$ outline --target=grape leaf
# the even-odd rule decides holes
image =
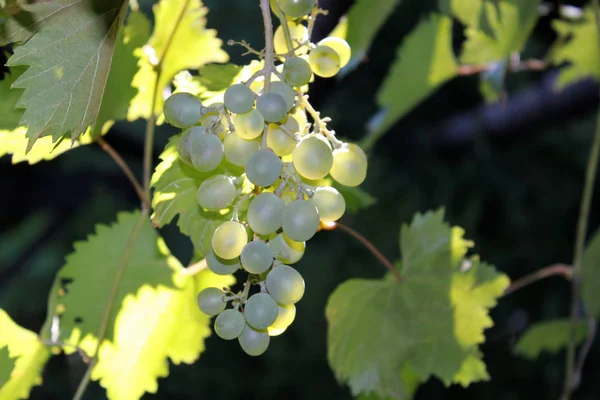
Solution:
[[[397,57],[388,74],[377,93],[377,103],[383,108],[371,121],[368,134],[363,141],[362,145],[368,148],[396,121],[401,118],[427,97],[439,86],[456,75],[458,68],[452,49],[452,22],[450,18],[433,13],[428,19],[421,21],[397,50]]]
[[[516,354],[529,359],[535,359],[539,357],[542,352],[556,353],[561,349],[567,346],[570,340],[571,321],[567,319],[556,319],[558,320],[545,321],[537,323],[531,325],[519,339],[516,345],[515,350]],[[580,322],[577,327],[576,332],[576,342],[579,343],[585,338],[587,327],[584,322]]]
[[[206,64],[214,62],[228,62],[228,55],[221,49],[222,41],[216,37],[216,30],[206,29],[206,20],[207,8],[203,7],[201,0],[193,0],[184,2],[173,0],[162,0],[153,6],[155,21],[154,30],[147,46],[137,51],[139,69],[133,80],[133,87],[138,89],[138,93],[133,100],[128,113],[128,119],[149,118],[153,100],[151,96],[157,83],[155,113],[160,115],[164,101],[163,96],[164,90],[177,73],[185,69],[198,68]],[[156,66],[160,63],[161,73],[157,82]]]
[[[359,187],[349,187],[339,184],[333,180],[330,185],[335,188],[341,193],[345,200],[346,204],[346,211],[353,213],[355,213],[363,209],[368,208],[377,203],[377,199]]]
[[[401,272],[404,280],[400,283],[389,277],[380,280],[352,279],[341,284],[330,297],[325,311],[329,325],[328,338],[328,359],[338,379],[349,385],[354,395],[373,392],[382,397],[404,398],[408,393],[398,377],[408,364],[422,382],[434,374],[446,383],[456,382],[466,385],[477,380],[488,379],[478,346],[484,339],[483,331],[494,324],[487,313],[508,285],[508,278],[475,257],[463,259],[472,243],[462,238],[464,232],[459,227],[452,228],[443,222],[443,211],[415,216],[410,226],[403,226],[400,245],[403,258]]]
[[[73,141],[95,123],[101,104],[110,67],[116,39],[128,5],[125,0],[58,0],[51,2],[36,3],[32,6],[41,12],[29,14],[33,20],[31,24],[37,32],[21,46],[17,47],[6,65],[13,66],[28,65],[27,70],[14,82],[13,87],[25,89],[17,105],[25,109],[20,125],[28,127],[27,136],[30,140],[29,147],[40,137],[51,136],[55,141],[69,133]]]
[[[243,68],[234,64],[229,63],[227,64],[209,64],[199,68],[199,83],[209,91],[221,91],[225,90],[232,85],[233,81]]]
[[[0,400],[16,400],[29,398],[29,393],[34,386],[41,384],[43,369],[50,356],[50,352],[44,344],[40,341],[35,333],[21,327],[14,322],[4,310],[0,309]]]
[[[600,288],[600,231],[599,229],[588,243],[582,261],[583,274],[582,287],[582,296],[588,312],[595,317],[600,318],[600,299],[598,295]]]
[[[583,19],[580,21],[570,22],[559,20],[553,20],[553,26],[558,35],[557,44],[552,55],[552,62],[558,65],[568,63],[561,71],[556,83],[557,88],[561,89],[571,82],[588,77],[592,77],[597,80],[600,80],[600,52],[594,17],[594,13],[592,7],[587,7],[584,11]]]
[[[23,73],[24,69],[19,67],[16,68],[11,68],[7,74],[5,74],[4,79],[0,81],[0,93],[2,94],[0,97],[0,131],[11,130],[18,126],[19,121],[22,117],[23,111],[22,109],[17,109],[15,105],[23,91],[16,89],[11,90],[10,87],[19,76]]]

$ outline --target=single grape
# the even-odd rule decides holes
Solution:
[[[230,340],[238,338],[241,334],[246,324],[242,313],[234,309],[229,309],[221,312],[215,320],[214,327],[218,336],[225,340]]]
[[[218,113],[220,112],[209,112],[204,115],[200,121],[201,126],[202,126],[206,129],[208,133],[212,133],[217,135],[221,140],[228,131],[228,122],[225,116]]]
[[[258,97],[257,104],[257,109],[264,117],[265,121],[270,122],[278,122],[283,120],[289,110],[285,99],[281,94],[274,92],[268,92],[262,94]]]
[[[233,273],[238,270],[241,266],[239,259],[235,258],[231,260],[226,260],[222,259],[214,254],[214,252],[211,248],[206,255],[206,259],[207,267],[214,273],[218,275],[228,275]]]
[[[321,45],[329,47],[335,51],[338,55],[340,59],[340,67],[343,68],[349,61],[351,57],[351,49],[348,43],[344,39],[337,37],[327,37],[319,42],[318,45]]]
[[[332,187],[318,187],[315,191],[313,197],[309,200],[314,203],[318,211],[320,220],[325,223],[337,221],[338,219],[342,217],[345,211],[346,205],[344,198],[339,192],[339,191]]]
[[[248,208],[247,215],[248,223],[253,232],[263,235],[273,233],[281,227],[283,216],[284,205],[283,200],[272,193],[266,192],[255,197],[251,202]]]
[[[292,18],[300,18],[310,13],[315,6],[315,0],[279,0],[279,4],[283,12],[288,16]]]
[[[214,170],[221,162],[223,158],[224,152],[223,142],[215,135],[210,133],[206,133],[199,135],[191,134],[193,135],[190,139],[190,149],[191,159],[194,167],[201,171],[206,172]]]
[[[309,63],[313,72],[319,76],[327,78],[334,76],[339,72],[341,63],[340,58],[336,51],[329,47],[320,45],[312,49],[309,55]]]
[[[266,187],[270,186],[279,178],[282,167],[282,161],[274,152],[269,149],[261,149],[250,156],[245,168],[247,177],[250,181],[252,183],[257,186]]]
[[[289,57],[285,62],[283,67],[283,71],[284,81],[288,84],[293,87],[301,87],[309,83],[310,79],[312,75],[312,71],[309,63],[305,60],[299,57],[293,56],[295,57]]]
[[[207,210],[216,211],[227,207],[231,205],[236,196],[236,188],[231,177],[224,175],[216,175],[202,182],[197,191],[197,200],[199,205]]]
[[[227,88],[224,95],[224,103],[226,108],[230,111],[237,114],[243,114],[249,112],[254,105],[255,96],[251,89],[242,84],[235,84]]]
[[[288,112],[294,107],[295,103],[295,97],[296,95],[294,90],[287,84],[283,82],[277,81],[271,83],[270,90],[272,92],[280,94],[284,98],[287,108],[286,112]]]
[[[230,260],[240,256],[242,250],[247,243],[248,237],[247,233],[243,225],[236,221],[228,221],[218,226],[214,233],[211,242],[214,253],[219,257],[226,260]]]
[[[266,286],[269,294],[276,302],[286,305],[296,304],[303,296],[305,288],[304,278],[293,268],[286,265],[279,265],[272,269],[267,276],[266,281]]]
[[[303,24],[290,21],[289,20],[288,25],[292,42],[294,48],[298,47],[299,45],[308,41],[308,30]],[[289,53],[291,49],[287,45],[283,28],[284,27],[280,26],[276,29],[274,36],[274,49],[277,54],[285,54]],[[302,46],[295,51],[295,54],[300,55],[306,54],[308,46]]]
[[[267,244],[263,242],[255,240],[247,244],[242,251],[240,258],[243,268],[250,273],[255,274],[260,274],[268,270],[273,262],[273,255],[271,250]]]
[[[296,120],[290,114],[283,124],[269,124],[267,132],[267,146],[273,150],[278,156],[283,157],[291,154],[294,150],[297,143],[293,136],[299,134],[299,126]]]
[[[179,159],[185,163],[185,164],[192,165],[191,157],[190,152],[190,141],[191,133],[194,128],[185,130],[180,137],[177,146]]]
[[[333,164],[330,173],[333,178],[342,185],[352,187],[360,185],[366,179],[367,165],[367,161],[364,152],[358,146],[352,145],[336,149],[333,153]]]
[[[225,137],[223,143],[225,156],[229,162],[237,166],[241,167],[245,166],[250,156],[259,150],[260,144],[258,140],[245,140],[241,138],[235,133],[231,132]]]
[[[298,173],[305,178],[312,180],[322,179],[329,173],[333,164],[333,157],[330,145],[323,136],[312,135],[304,138],[297,145],[293,152],[293,164]]]
[[[244,315],[247,323],[255,329],[265,329],[269,326],[276,320],[278,312],[278,306],[275,300],[267,293],[258,293],[253,295],[248,299],[244,308]]]
[[[274,257],[286,264],[293,264],[299,261],[304,254],[306,245],[305,242],[298,242],[291,239],[284,233],[281,233],[269,240],[268,244]]]
[[[264,353],[267,349],[269,345],[270,339],[269,334],[265,331],[259,331],[255,330],[246,324],[241,334],[238,338],[240,345],[244,352],[251,356],[258,356]]]
[[[189,93],[176,93],[172,95],[165,101],[163,111],[166,121],[173,126],[180,128],[187,128],[193,126],[200,120],[202,107],[201,101],[195,96]]]
[[[269,329],[277,329],[286,328],[291,325],[295,318],[296,313],[296,309],[294,305],[284,305],[278,304],[278,313],[276,319],[270,327],[269,325]],[[271,334],[270,334],[270,336],[276,336]]]
[[[248,140],[256,138],[261,135],[264,129],[265,121],[261,113],[254,108],[248,112],[244,114],[238,114],[233,116],[232,119],[235,127],[236,133],[240,138]]]
[[[295,200],[285,206],[283,213],[282,227],[287,236],[293,240],[300,242],[306,241],[312,238],[317,231],[319,224],[319,217],[318,212],[315,206],[312,202],[304,200]]]
[[[224,300],[225,293],[220,289],[214,287],[210,287],[202,290],[198,295],[197,299],[198,305],[201,311],[209,316],[213,316],[218,314],[224,310],[226,306],[226,302]]]

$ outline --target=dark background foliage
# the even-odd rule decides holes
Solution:
[[[485,105],[479,93],[477,76],[452,80],[393,127],[371,152],[369,176],[363,187],[378,199],[378,204],[356,215],[347,215],[343,220],[377,245],[391,260],[398,259],[398,235],[401,224],[409,221],[413,213],[445,206],[449,222],[466,228],[467,236],[476,242],[476,251],[514,279],[551,263],[571,261],[575,229],[584,173],[598,105],[598,88],[594,82],[580,82],[561,95],[552,92],[553,71],[523,72],[508,76],[509,99],[505,105]],[[0,180],[4,196],[0,196],[0,304],[20,325],[38,332],[45,317],[47,296],[54,277],[76,240],[83,240],[96,224],[113,222],[117,211],[137,208],[137,199],[114,162],[95,145],[75,149],[48,163],[10,165],[9,158],[0,159]],[[169,378],[161,379],[158,393],[144,398],[177,399],[290,399],[351,398],[348,389],[338,385],[326,361],[326,325],[324,310],[327,298],[337,284],[350,277],[380,277],[385,270],[372,255],[341,231],[319,233],[308,245],[308,251],[298,266],[308,285],[294,324],[284,335],[272,340],[268,353],[258,358],[247,357],[237,345],[212,337],[206,341],[207,349],[195,365],[172,366]],[[486,343],[482,346],[492,381],[447,389],[434,378],[419,388],[417,399],[557,399],[562,383],[564,353],[542,356],[536,363],[513,356],[514,343],[531,322],[567,316],[570,296],[569,286],[559,278],[551,278],[502,299],[491,313],[496,325],[488,331]],[[404,0],[377,36],[369,55],[356,71],[341,80],[316,81],[311,90],[313,102],[328,116],[339,135],[354,141],[363,137],[367,120],[377,111],[374,96],[393,59],[396,47],[411,29],[435,7],[435,0]],[[257,0],[206,0],[209,27],[217,29],[223,41],[245,39],[259,47],[263,44],[261,19]],[[45,369],[43,387],[34,388],[31,399],[70,399],[85,368],[76,355],[54,357]],[[143,123],[118,123],[106,138],[141,175]],[[599,399],[600,346],[596,345],[588,359],[577,399]],[[525,51],[525,57],[542,57],[554,38],[549,22],[552,14],[539,21]],[[348,0],[322,1],[332,12],[320,20],[315,32],[324,36],[352,2]],[[175,254],[185,263],[192,253],[187,239],[171,226],[162,231]],[[593,231],[600,226],[600,185],[596,185],[596,195],[590,225]],[[159,153],[174,129],[160,127],[154,152]],[[85,399],[104,399],[104,390],[93,383]],[[246,63],[238,48],[227,48],[236,64]],[[151,1],[139,1],[144,10],[150,12]]]

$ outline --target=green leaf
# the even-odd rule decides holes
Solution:
[[[22,92],[21,90],[10,88],[16,79],[24,72],[24,68],[16,67],[18,68],[11,68],[9,73],[5,74],[4,79],[0,81],[0,131],[11,130],[17,127],[20,119],[22,118],[23,113],[23,109],[17,109],[15,106]]]
[[[227,89],[233,82],[233,81],[243,68],[234,64],[229,63],[227,64],[209,64],[199,68],[199,83],[209,91],[222,91]]]
[[[583,20],[568,22],[570,21],[553,20],[553,26],[558,35],[557,43],[552,55],[552,63],[558,65],[565,63],[568,65],[562,68],[556,83],[557,87],[560,89],[572,82],[589,77],[600,80],[600,46],[596,29],[593,8],[587,7],[584,11]]]
[[[363,139],[362,146],[368,148],[372,146],[378,139],[392,124],[405,115],[427,97],[439,86],[456,75],[458,68],[452,49],[452,22],[450,18],[433,13],[428,19],[421,21],[397,50],[397,57],[388,74],[377,93],[377,103],[383,108],[377,116],[371,122],[367,136]]]
[[[193,0],[184,2],[173,0],[162,0],[153,6],[155,21],[154,30],[147,46],[137,51],[139,70],[133,80],[133,87],[139,90],[131,105],[128,114],[128,119],[149,118],[152,106],[152,95],[156,82],[157,84],[155,112],[158,116],[162,111],[164,101],[163,92],[177,73],[186,69],[196,69],[213,62],[228,62],[228,55],[221,49],[222,41],[216,37],[216,30],[206,29],[206,20],[207,8],[203,7],[201,0]],[[161,61],[161,74],[157,82],[157,75],[155,67]]]
[[[328,342],[328,359],[338,379],[350,386],[354,395],[373,392],[382,397],[405,398],[408,390],[398,377],[407,365],[423,382],[433,375],[447,383],[456,382],[466,386],[473,381],[489,379],[477,347],[484,339],[483,331],[493,325],[488,313],[509,283],[507,277],[496,272],[494,268],[480,261],[477,256],[463,259],[472,243],[463,239],[463,229],[452,228],[443,222],[443,211],[421,215],[417,214],[410,226],[402,227],[400,247],[403,256],[401,273],[403,278],[401,283],[389,278],[378,280],[352,279],[341,284],[330,297],[325,311],[329,323]]]
[[[14,322],[4,310],[0,309],[0,400],[16,400],[29,398],[29,393],[34,386],[41,384],[43,369],[50,356],[50,352],[44,344],[40,341],[35,333],[21,327]]]
[[[600,231],[599,229],[588,243],[582,261],[583,274],[582,287],[582,296],[588,312],[598,318],[600,318],[600,299],[598,295],[600,291]]]
[[[515,352],[521,356],[532,360],[538,358],[542,352],[556,353],[563,348],[566,347],[570,340],[571,321],[567,319],[556,319],[558,320],[545,321],[537,323],[531,325],[519,339],[516,345]],[[587,327],[583,321],[577,324],[576,335],[576,343],[582,342],[586,335]]]
[[[40,137],[51,136],[55,141],[69,133],[73,141],[95,123],[101,104],[109,72],[116,39],[128,5],[125,0],[60,0],[52,2],[36,3],[30,7],[41,11],[28,15],[33,19],[30,26],[35,26],[36,33],[22,45],[16,48],[7,65],[11,66],[28,65],[27,70],[14,82],[13,87],[25,89],[17,105],[26,109],[19,125],[28,127],[27,136],[30,140],[29,147]]]
[[[359,187],[349,187],[339,184],[332,180],[332,186],[338,190],[343,196],[345,200],[346,204],[346,211],[353,213],[356,213],[361,210],[368,208],[377,203],[377,199]]]

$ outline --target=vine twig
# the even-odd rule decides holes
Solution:
[[[553,276],[563,276],[566,280],[571,280],[573,270],[571,266],[563,264],[554,264],[536,271],[512,282],[510,286],[504,291],[503,296],[507,295],[538,281]]]
[[[199,273],[205,269],[207,268],[207,264],[206,259],[202,259],[202,260],[190,265],[186,268],[183,271],[184,274],[189,276],[193,276]]]
[[[260,0],[260,5],[264,22],[265,36],[265,58],[263,71],[264,73],[264,92],[270,92],[271,76],[274,67],[274,55],[273,32],[273,27],[270,8],[270,4],[269,0]]]
[[[587,319],[587,334],[584,342],[579,353],[573,372],[572,383],[573,381],[573,391],[579,387],[581,380],[581,376],[586,359],[590,351],[594,341],[596,334],[597,328],[597,324],[594,315],[589,315]]]

